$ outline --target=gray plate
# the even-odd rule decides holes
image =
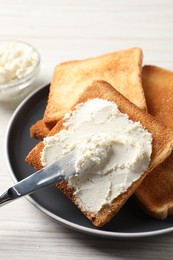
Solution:
[[[131,197],[121,210],[108,224],[101,228],[95,228],[90,222],[64,194],[54,187],[52,187],[36,193],[33,195],[27,197],[31,203],[32,203],[43,212],[59,222],[78,231],[99,236],[113,238],[119,237],[126,238],[141,237],[162,234],[173,230],[173,217],[168,217],[166,220],[162,221],[157,220],[150,217],[145,214]],[[33,93],[25,100],[22,103],[17,109],[14,114],[9,125],[6,138],[6,154],[8,166],[14,181],[19,181],[34,172],[33,168],[29,166],[25,163],[25,158],[29,151],[37,144],[37,140],[30,138],[29,130],[31,125],[32,125],[38,120],[42,118],[46,106],[49,88],[49,84]]]

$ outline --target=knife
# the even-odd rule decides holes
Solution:
[[[78,175],[76,172],[75,167],[75,163],[80,154],[80,150],[76,149],[55,162],[34,173],[28,177],[22,180],[13,186],[11,187],[0,195],[0,205],[3,205],[9,202],[19,198],[50,186],[54,185],[59,182],[67,180],[73,176]],[[82,174],[88,170],[89,169],[85,168]]]

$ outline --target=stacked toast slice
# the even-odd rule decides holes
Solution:
[[[135,193],[138,200],[143,207],[150,215],[160,219],[164,219],[169,215],[173,215],[173,152],[169,157],[147,177]],[[144,66],[143,71],[143,86],[147,102],[148,112],[162,122],[173,131],[173,122],[172,118],[173,110],[173,72],[154,66]]]
[[[67,62],[56,66],[52,78],[48,100],[43,119],[38,121],[35,125],[32,126],[30,132],[32,137],[36,137],[42,139],[63,116],[67,112],[70,110],[73,105],[78,99],[80,94],[82,94],[89,85],[91,85],[94,80],[104,80],[111,84],[115,88],[132,102],[142,109],[146,111],[146,102],[142,86],[142,52],[140,48],[131,48],[129,49],[106,54],[101,56],[84,60]]]
[[[87,101],[88,99],[99,98],[114,102],[118,107],[121,112],[127,114],[132,121],[138,121],[151,133],[153,138],[152,155],[149,167],[142,177],[131,185],[128,190],[113,200],[112,204],[104,206],[97,214],[83,210],[78,204],[73,190],[69,188],[67,181],[56,186],[67,195],[96,226],[102,226],[108,222],[120,209],[131,195],[134,193],[137,200],[144,210],[154,217],[162,219],[169,215],[173,214],[173,155],[172,151],[173,141],[173,122],[171,118],[173,110],[172,100],[173,94],[173,72],[168,71],[154,66],[144,66],[142,70],[142,52],[140,48],[132,48],[130,49],[104,55],[98,57],[80,61],[74,61],[61,64],[56,67],[52,79],[48,100],[43,119],[39,120],[31,128],[31,136],[41,139],[45,137],[54,135],[63,129],[63,116],[70,110],[74,110],[76,104]],[[42,168],[41,155],[45,144],[41,141],[37,146],[32,149],[26,157],[26,161],[37,170]]]

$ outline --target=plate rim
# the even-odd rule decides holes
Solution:
[[[73,223],[51,212],[42,206],[30,196],[28,195],[24,197],[33,205],[38,209],[49,217],[57,221],[58,223],[63,225],[71,229],[90,235],[92,235],[100,237],[111,238],[135,238],[148,237],[165,234],[173,231],[173,226],[171,227],[165,228],[158,230],[142,232],[113,232],[101,230],[93,229],[89,227],[85,227],[81,225]],[[8,141],[12,125],[17,115],[25,104],[34,96],[45,89],[50,86],[50,82],[46,84],[42,85],[34,91],[27,96],[17,107],[14,111],[10,119],[6,130],[4,142],[5,158],[7,168],[14,183],[17,183],[17,179],[11,165],[8,152]]]

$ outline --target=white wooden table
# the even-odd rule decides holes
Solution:
[[[144,54],[144,63],[155,64],[169,69],[173,69],[173,1],[169,0],[159,1],[154,0],[128,1],[109,0],[105,1],[95,0],[80,1],[60,0],[43,0],[39,1],[33,0],[0,0],[0,39],[9,38],[22,40],[32,44],[39,50],[42,60],[41,70],[38,81],[38,86],[49,82],[55,65],[59,62],[69,60],[95,56],[102,53],[137,46],[142,47]],[[117,240],[100,239],[75,232],[57,223],[53,220],[46,216],[33,206],[26,199],[22,199],[0,208],[0,259],[4,260],[19,259],[75,259],[173,259],[173,232],[162,236],[130,240]],[[13,184],[6,165],[4,151],[4,139],[8,123],[14,110],[12,106],[4,106],[0,105],[0,191],[3,191]]]

